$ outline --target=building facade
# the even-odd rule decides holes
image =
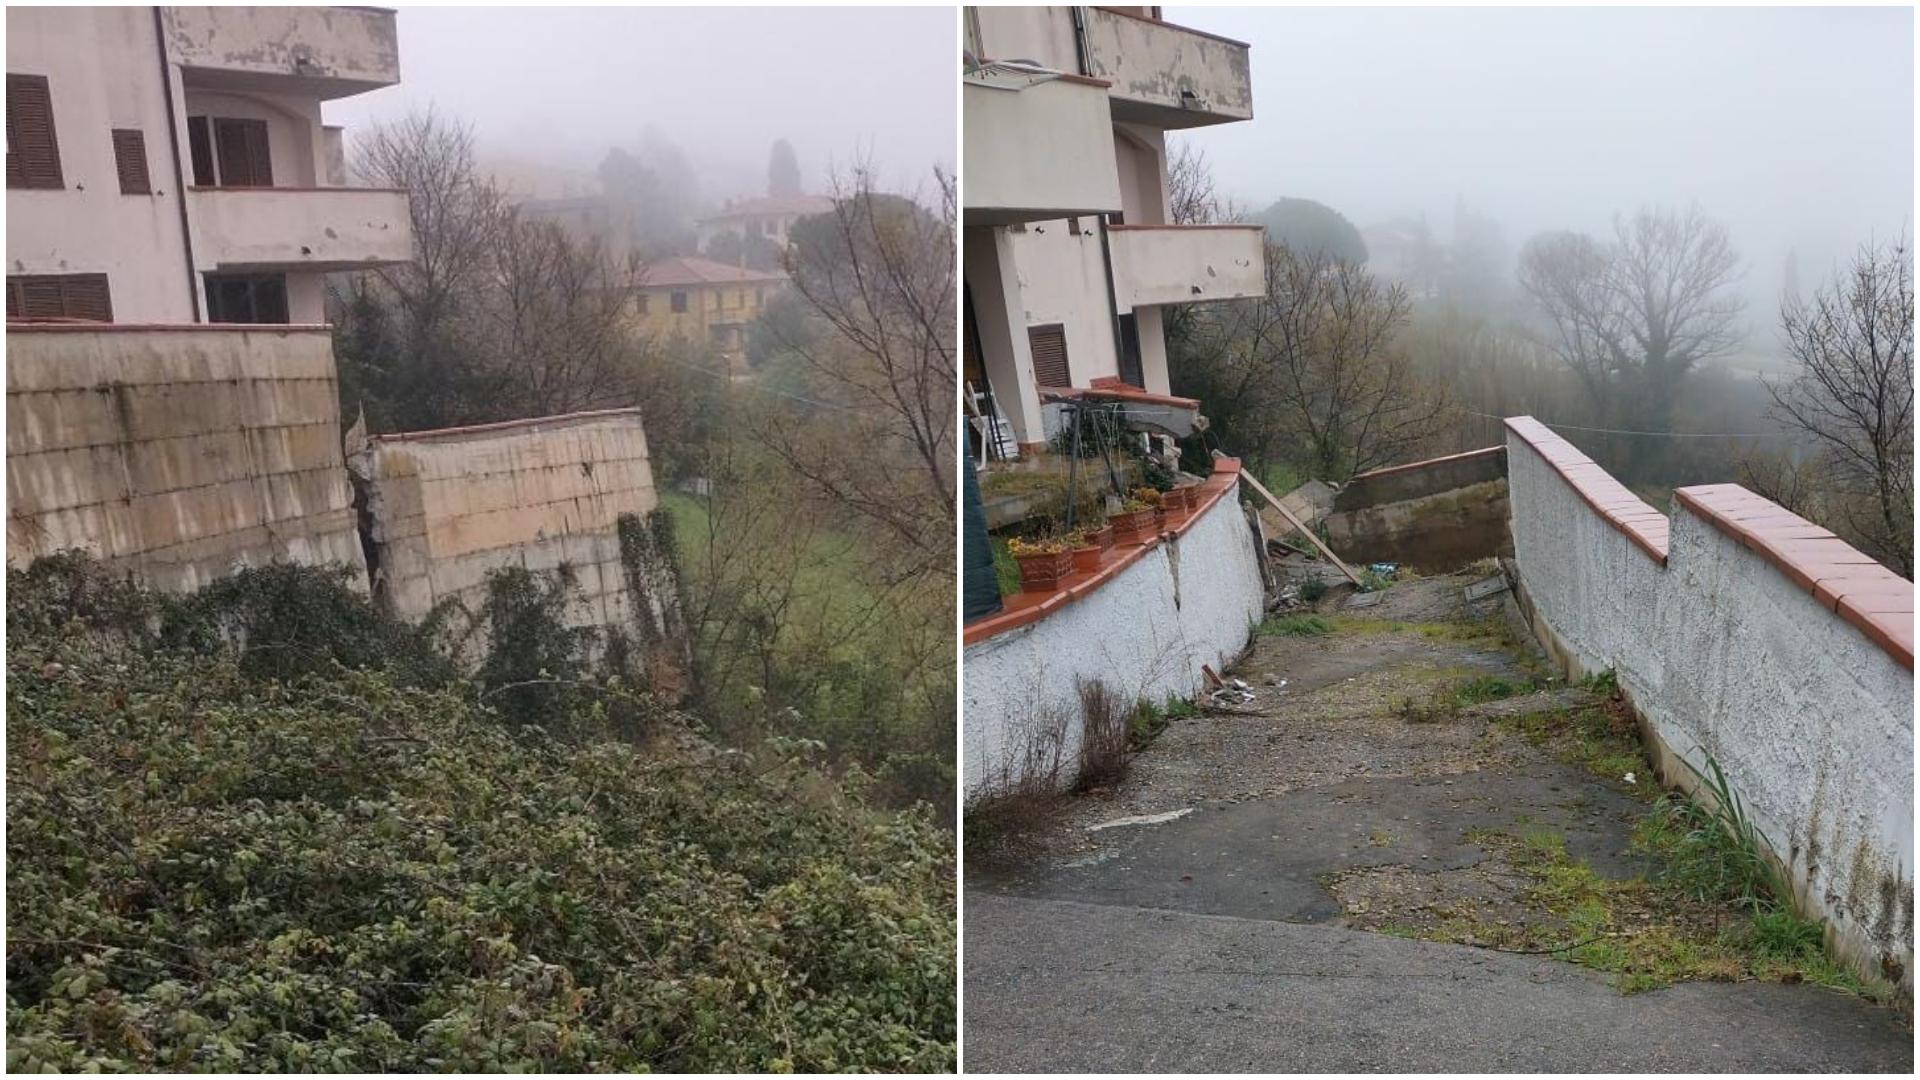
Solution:
[[[706,251],[713,241],[724,235],[732,235],[744,241],[760,238],[781,251],[788,247],[792,225],[805,218],[831,212],[834,207],[833,199],[823,196],[799,195],[786,197],[768,197],[730,201],[718,214],[697,221],[697,240],[702,251]]]
[[[321,104],[399,82],[396,19],[391,11],[369,8],[12,8],[7,10],[7,318],[72,319],[139,324],[315,324],[324,322],[324,275],[411,260],[413,244],[405,192],[348,186],[340,129],[323,123]]]
[[[675,340],[709,347],[725,361],[733,375],[746,372],[747,328],[788,280],[780,272],[733,266],[694,256],[678,256],[650,262],[645,266],[640,284],[632,289],[628,307],[632,325],[643,334],[660,341]]]
[[[1255,297],[1265,292],[1263,233],[1259,226],[1179,224],[1169,220],[1166,132],[1253,118],[1247,45],[1162,21],[1158,8],[970,7],[965,9],[963,246],[965,378],[976,429],[1028,452],[1044,448],[1050,431],[1043,402],[1062,391],[1100,389],[1186,409],[1198,404],[1171,399],[1162,314],[1167,305]]]

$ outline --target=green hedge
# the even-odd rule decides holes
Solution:
[[[156,648],[88,609],[103,597],[36,590],[18,573],[10,575],[7,705],[8,1065],[11,1070],[950,1070],[954,1062],[956,980],[952,837],[921,814],[883,814],[799,768],[681,738],[640,747],[615,739],[565,741],[508,725],[464,683],[411,687],[392,671],[345,667],[275,679],[247,669],[230,647]]]

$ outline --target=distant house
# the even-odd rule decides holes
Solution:
[[[743,239],[762,238],[783,249],[787,246],[792,225],[804,218],[831,212],[835,202],[826,196],[800,195],[798,196],[755,198],[728,202],[720,213],[700,220],[697,224],[699,245],[704,252],[713,240],[723,235],[732,234]]]
[[[677,339],[711,346],[737,375],[745,370],[746,325],[756,318],[787,280],[783,273],[727,265],[696,256],[677,256],[649,262],[643,269],[641,282],[632,290],[630,304],[632,324],[643,333],[660,339]]]
[[[614,238],[613,213],[608,199],[602,194],[571,197],[523,200],[516,205],[521,220],[555,225],[577,242],[597,239],[610,244]]]

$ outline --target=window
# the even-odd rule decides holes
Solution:
[[[762,222],[762,234],[769,237],[777,235],[778,229],[778,224],[777,219],[767,219]]]
[[[1048,387],[1067,387],[1071,385],[1064,328],[1063,324],[1048,324],[1029,327],[1028,331],[1036,385]]]
[[[112,145],[121,194],[152,194],[143,131],[128,129],[116,129],[111,132]]]
[[[638,315],[645,316],[649,314],[649,294],[643,293],[639,293],[636,298],[636,312]]]
[[[688,294],[682,291],[672,292],[670,299],[670,306],[673,313],[686,313],[688,309]]]
[[[765,303],[765,287],[756,287],[755,292],[755,307],[764,307]]]
[[[208,273],[205,277],[209,321],[215,323],[247,324],[286,324],[290,322],[284,274],[220,274]]]
[[[7,277],[6,319],[75,319],[112,322],[112,314],[107,274],[68,274],[64,275],[11,275]]]
[[[7,151],[6,156],[7,184],[8,188],[63,189],[65,185],[61,168],[48,81],[44,76],[8,74],[6,94]]]
[[[189,118],[189,139],[195,186],[246,187],[272,187],[273,183],[268,126],[265,120],[197,116]]]
[[[1144,376],[1141,350],[1136,313],[1129,312],[1119,316],[1120,340],[1119,372],[1122,382],[1144,390]]]

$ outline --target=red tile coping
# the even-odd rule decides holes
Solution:
[[[969,646],[1038,621],[1069,604],[1093,593],[1156,547],[1185,534],[1196,522],[1237,485],[1240,461],[1232,458],[1214,459],[1212,475],[1199,486],[1200,502],[1181,521],[1143,544],[1117,545],[1103,555],[1099,569],[1089,573],[1076,572],[1063,579],[1058,589],[1045,593],[1021,593],[1005,598],[1001,612],[965,624],[962,643]]]
[[[1143,404],[1153,404],[1198,410],[1201,403],[1196,399],[1156,394],[1128,384],[1113,375],[1094,378],[1089,387],[1057,387],[1043,388],[1048,394],[1058,398],[1084,398],[1133,402]]]
[[[34,332],[87,332],[214,331],[237,332],[332,332],[331,324],[238,324],[216,323],[172,323],[166,324],[99,322],[82,320],[44,321],[11,320],[6,321],[7,333]]]
[[[1505,456],[1506,450],[1504,444],[1495,446],[1397,465],[1383,467],[1356,474],[1351,478],[1349,482],[1366,478],[1392,475],[1398,473],[1422,469],[1446,462],[1484,457]]]
[[[1775,566],[1801,589],[1811,592],[1816,601],[1862,631],[1908,669],[1913,669],[1914,629],[1913,583],[1847,544],[1836,535],[1733,483],[1680,487],[1674,492],[1677,503]]]
[[[1667,516],[1642,500],[1567,441],[1530,416],[1510,417],[1505,422],[1509,430],[1526,442],[1606,521],[1620,531],[1653,560],[1665,566],[1671,527]]]
[[[631,415],[638,416],[641,410],[637,407],[625,407],[519,419],[483,424],[417,431],[380,434],[369,436],[370,441],[381,442],[416,441],[460,436],[549,424],[563,424],[592,419]]]

